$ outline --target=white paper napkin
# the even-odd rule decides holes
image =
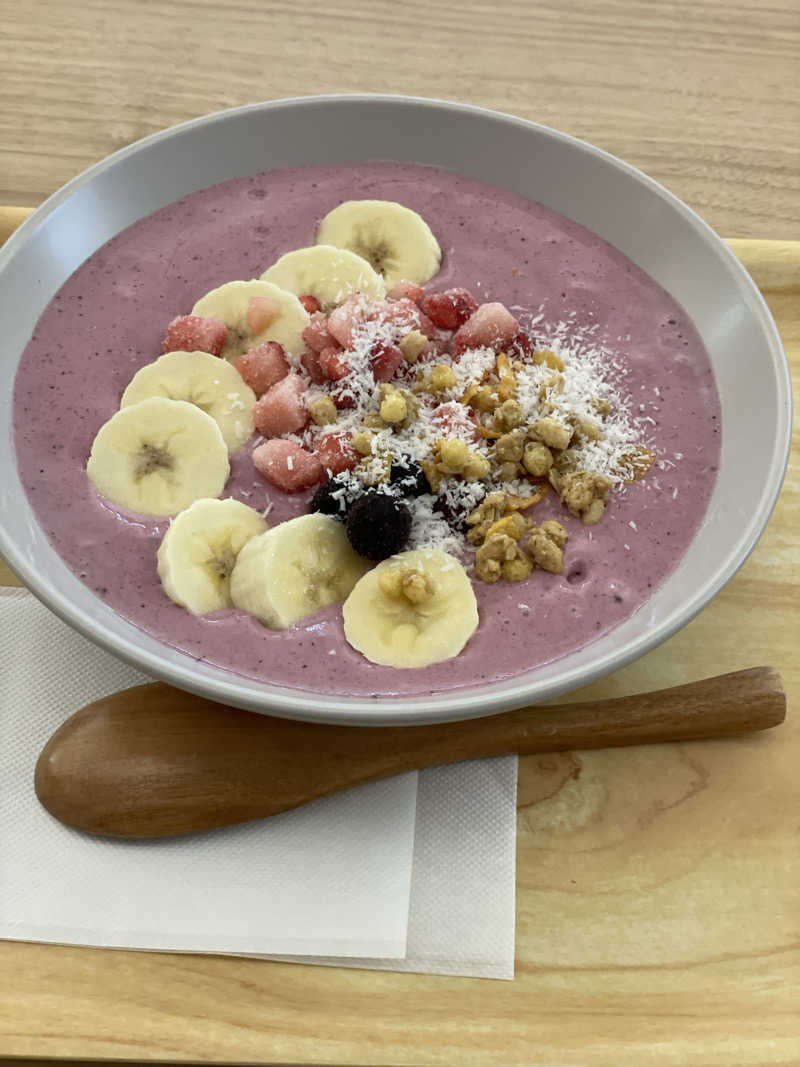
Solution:
[[[41,809],[31,787],[34,764],[44,742],[63,720],[88,701],[148,679],[75,633],[24,591],[2,590],[0,594],[0,937],[99,946],[261,955],[324,963],[494,977],[513,977],[515,804],[516,759],[490,760],[421,772],[417,805],[417,774],[406,775],[358,789],[258,823],[177,840],[133,843],[96,839],[66,829]]]

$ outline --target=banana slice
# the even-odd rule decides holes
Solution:
[[[319,225],[315,242],[350,250],[363,258],[383,277],[387,288],[404,279],[422,285],[438,272],[441,264],[441,249],[428,224],[415,212],[395,202],[376,200],[346,201],[327,214]]]
[[[268,525],[257,511],[236,500],[211,498],[197,500],[173,519],[159,547],[157,555],[157,569],[164,591],[172,600],[192,613],[198,615],[231,607],[230,577],[239,553],[245,544],[254,537],[266,532]]]
[[[172,516],[200,498],[219,496],[229,475],[228,451],[219,426],[212,417],[193,404],[161,397],[154,397],[121,409],[100,428],[94,440],[87,466],[87,475],[99,493],[119,506],[144,515]]]
[[[301,334],[311,319],[295,295],[267,281],[253,280],[229,282],[209,292],[194,304],[191,314],[220,318],[228,327],[228,337],[221,354],[225,359],[232,359],[267,340],[277,341],[291,353],[301,353],[305,348]]]
[[[251,613],[272,629],[284,629],[328,604],[344,599],[370,565],[350,548],[343,525],[331,517],[317,512],[284,522],[248,542],[239,554],[231,576],[230,591],[234,606]]]
[[[224,360],[203,351],[175,351],[167,353],[138,371],[122,395],[121,404],[122,409],[150,397],[159,396],[192,403],[211,416],[218,424],[229,452],[234,452],[246,442],[253,432],[252,411],[256,401],[255,393],[245,383],[236,369]]]
[[[347,641],[373,663],[399,668],[419,668],[448,659],[459,654],[478,625],[477,603],[471,582],[460,562],[454,557],[438,549],[419,549],[398,554],[379,564],[359,581],[343,605],[344,630]]]
[[[316,297],[326,312],[342,303],[353,291],[360,291],[371,301],[382,300],[386,294],[386,287],[382,278],[365,259],[348,250],[325,244],[318,244],[287,253],[261,275],[261,280],[273,283],[297,295],[310,294]]]

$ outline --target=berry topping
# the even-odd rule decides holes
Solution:
[[[345,520],[351,505],[361,493],[354,486],[337,477],[333,477],[321,485],[317,490],[311,502],[311,511],[330,515],[338,519]]]
[[[181,351],[204,351],[216,356],[220,355],[227,339],[228,329],[226,325],[220,318],[190,315],[176,317],[169,324],[162,345],[162,352]]]
[[[466,520],[469,509],[461,508],[454,506],[443,494],[435,498],[433,505],[433,511],[441,516],[455,533],[464,535],[468,533],[469,527]]]
[[[268,341],[245,352],[234,361],[234,365],[247,385],[259,396],[263,395],[267,390],[287,375],[290,369],[283,346],[276,341]]]
[[[301,378],[295,373],[290,373],[270,388],[256,403],[253,409],[253,422],[256,429],[266,437],[277,437],[283,434],[295,432],[303,428],[308,420],[306,401],[306,387]]]
[[[381,561],[401,551],[407,543],[411,530],[412,516],[408,507],[400,501],[376,490],[370,490],[358,498],[349,508],[346,526],[347,535],[354,550],[363,557],[375,561]]]
[[[509,344],[519,333],[519,324],[512,314],[502,303],[494,302],[481,305],[459,329],[453,340],[453,352],[457,355],[469,348],[488,347],[501,347]]]
[[[461,437],[467,440],[475,440],[477,436],[478,417],[474,411],[455,401],[448,401],[437,406],[432,413],[432,417],[440,428],[444,437]]]
[[[318,362],[321,369],[326,378],[331,381],[336,381],[346,376],[351,369],[343,355],[343,350],[336,344],[330,344],[318,353]]]
[[[293,442],[282,439],[274,439],[265,442],[255,448],[252,454],[252,458],[257,471],[269,482],[285,492],[292,493],[308,488],[321,480],[325,474],[317,457]]]
[[[281,314],[281,305],[279,301],[271,297],[254,296],[249,298],[246,316],[248,327],[255,336],[268,328]]]
[[[316,352],[322,351],[326,346],[337,343],[328,330],[327,319],[323,313],[319,312],[312,314],[309,324],[302,331],[302,338],[309,348]]]
[[[321,311],[321,305],[319,300],[311,294],[304,294],[299,296],[299,301],[310,315]]]
[[[323,467],[332,474],[337,474],[355,467],[359,458],[352,446],[350,433],[335,432],[321,435],[316,441],[315,452]]]
[[[330,390],[330,396],[338,410],[354,409],[356,403],[353,391],[346,384],[335,387]]]
[[[390,470],[389,484],[400,488],[404,496],[414,498],[432,491],[429,481],[421,466],[415,461],[407,457],[403,457],[393,461]]]
[[[394,376],[398,368],[403,362],[405,357],[399,346],[378,340],[373,346],[370,356],[370,362],[375,380],[381,382],[387,381]]]
[[[339,344],[345,347],[349,345],[353,338],[356,328],[363,320],[363,314],[364,310],[363,299],[359,293],[355,293],[342,304],[333,310],[328,319],[327,328]]]
[[[528,333],[520,329],[512,340],[509,347],[509,354],[513,357],[520,357],[525,358],[529,356],[533,348],[533,343]]]
[[[300,357],[301,364],[308,374],[312,382],[319,385],[325,382],[326,378],[319,362],[319,353],[309,347]]]
[[[421,305],[423,311],[437,327],[452,330],[459,329],[477,310],[479,306],[467,289],[461,288],[453,288],[443,292],[427,294],[423,299]]]
[[[424,288],[410,281],[404,279],[395,283],[388,291],[387,296],[389,300],[408,299],[418,304],[424,295]]]

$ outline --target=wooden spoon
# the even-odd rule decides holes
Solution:
[[[415,769],[481,757],[702,739],[771,728],[785,719],[785,696],[779,673],[763,666],[643,695],[558,706],[536,706],[470,721],[409,727],[330,726],[269,717],[218,704],[157,682],[125,690],[86,706],[64,723],[49,740],[36,765],[35,786],[38,799],[57,819],[79,830],[119,837],[158,837],[210,829],[276,814],[349,787]]]

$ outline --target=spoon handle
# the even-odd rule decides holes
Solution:
[[[330,726],[264,716],[221,705],[157,682],[116,693],[77,712],[54,733],[40,755],[35,772],[35,790],[42,804],[63,823],[89,832],[122,837],[155,837],[203,830],[271,815],[358,784],[433,765],[482,757],[703,739],[766,729],[779,724],[785,718],[785,696],[779,674],[769,667],[760,667],[647,694],[557,706],[533,706],[494,716],[460,722],[408,727]]]

